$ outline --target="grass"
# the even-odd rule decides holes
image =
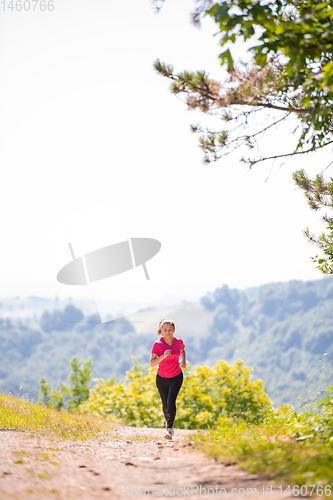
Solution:
[[[138,441],[153,441],[158,438],[154,435],[135,433],[135,427],[132,434],[125,433],[115,428],[115,419],[111,420],[96,417],[84,414],[72,413],[46,408],[45,406],[31,403],[25,401],[11,396],[6,396],[0,395],[0,429],[17,430],[29,431],[35,435],[64,440],[68,439],[75,440],[85,440],[106,438],[110,439]],[[48,448],[51,450],[56,450],[59,448]]]
[[[273,479],[283,485],[306,485],[309,489],[316,488],[311,496],[331,496],[333,481],[333,388],[322,401],[321,407],[306,409],[297,414],[291,407],[286,405],[277,409],[271,408],[260,423],[252,424],[243,420],[229,417],[220,417],[216,428],[208,432],[199,432],[189,438],[195,443],[195,447],[204,451],[207,455],[227,464],[235,463],[241,468],[251,473],[259,474],[264,478]],[[76,414],[50,409],[9,396],[0,396],[0,428],[23,430],[50,438],[80,440],[111,438],[135,441],[156,440],[156,436],[134,432],[130,435],[116,431],[114,424],[102,419],[84,414]],[[51,460],[50,453],[43,453],[41,459]],[[17,452],[18,458],[23,457],[27,452]],[[14,463],[22,464],[23,460],[18,460]]]
[[[6,396],[0,395],[0,428],[11,430],[22,430],[31,432],[49,438],[79,440],[99,439],[109,437],[112,425],[104,420],[90,416],[49,409],[43,406],[27,402],[11,396]]]
[[[247,423],[243,421],[227,418],[221,419],[218,427],[207,434],[199,433],[192,437],[197,448],[203,450],[207,455],[227,464],[236,463],[241,468],[251,473],[256,473],[269,479],[273,479],[285,485],[322,485],[326,492],[327,496],[331,495],[333,480],[333,413],[330,409],[323,413],[310,410],[297,414],[289,405],[273,409],[261,423],[256,425]]]

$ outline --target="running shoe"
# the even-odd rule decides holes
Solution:
[[[169,428],[167,428],[165,432],[164,438],[170,440],[172,440],[172,433],[173,429]]]

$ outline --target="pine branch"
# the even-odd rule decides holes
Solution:
[[[250,168],[257,163],[264,161],[270,160],[274,160],[280,158],[286,157],[290,157],[301,154],[306,154],[310,152],[317,151],[315,150],[321,149],[326,146],[333,143],[333,139],[325,144],[325,146],[319,146],[312,148],[307,149],[309,150],[301,151],[293,151],[295,152],[285,154],[277,155],[269,157],[264,157],[257,160],[249,160],[248,163],[252,164]]]

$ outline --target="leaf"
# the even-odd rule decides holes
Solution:
[[[229,9],[230,8],[228,3],[224,3],[218,7],[215,11],[213,15],[214,15],[216,22],[219,22],[227,17],[227,16]]]
[[[221,60],[221,66],[223,66],[226,62],[227,64],[228,70],[229,70],[233,69],[234,65],[232,57],[229,49],[227,49],[227,50],[220,54],[219,57]]]

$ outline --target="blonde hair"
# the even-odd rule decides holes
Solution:
[[[160,321],[159,324],[157,332],[158,335],[161,336],[162,330],[163,323],[164,324],[169,324],[173,326],[175,330],[176,326],[173,320],[169,319],[170,318],[165,318]]]

